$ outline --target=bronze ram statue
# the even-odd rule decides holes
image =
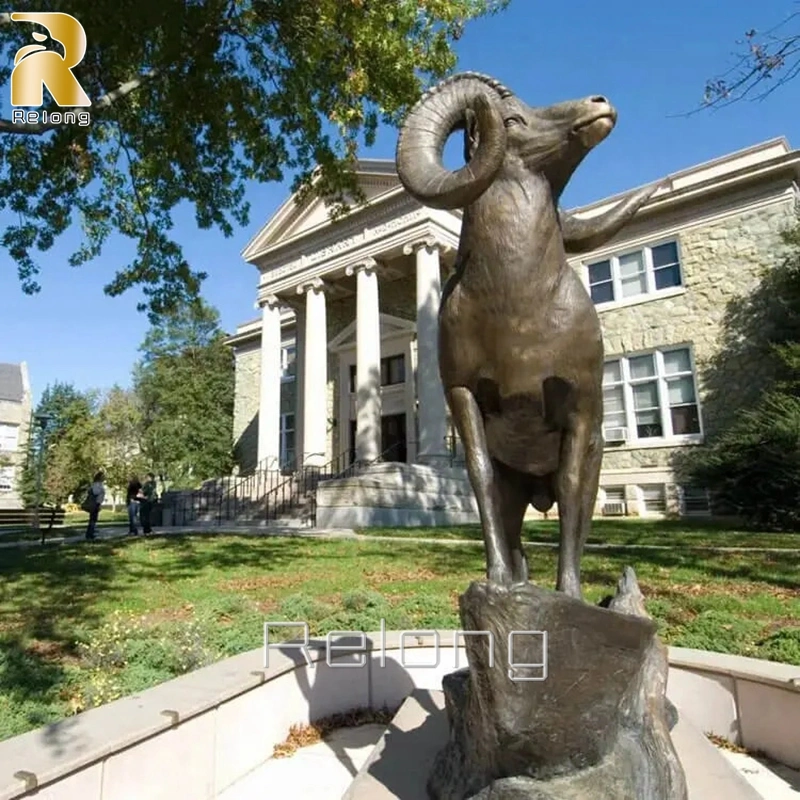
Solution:
[[[489,582],[504,585],[528,582],[528,567],[521,541],[522,520],[529,503],[542,512],[559,503],[560,543],[557,589],[580,599],[580,558],[590,528],[603,452],[602,419],[603,341],[598,315],[581,279],[566,261],[566,254],[590,251],[605,243],[623,227],[660,186],[654,184],[632,194],[606,213],[584,221],[559,212],[558,200],[576,167],[613,129],[618,114],[605,97],[594,96],[541,108],[527,106],[497,80],[469,71],[448,78],[426,93],[406,116],[399,138],[396,157],[399,176],[406,190],[421,203],[434,208],[465,210],[455,269],[444,288],[440,309],[439,346],[440,374],[452,417],[464,446],[468,472],[482,519]],[[465,166],[454,172],[444,167],[441,156],[447,138],[456,129],[465,129]]]

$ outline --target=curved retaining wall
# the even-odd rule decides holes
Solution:
[[[132,800],[183,797],[224,800],[227,789],[271,756],[274,745],[284,740],[291,724],[307,722],[357,707],[397,707],[414,688],[439,690],[443,675],[466,663],[464,648],[453,648],[453,630],[402,636],[395,631],[336,640],[336,648],[327,653],[324,640],[311,641],[305,655],[295,644],[269,650],[267,667],[263,648],[241,654],[134,695],[0,743],[0,800],[34,796],[39,800]],[[723,736],[754,751],[760,751],[789,766],[800,769],[800,667],[702,651],[670,648],[669,696],[698,729]]]

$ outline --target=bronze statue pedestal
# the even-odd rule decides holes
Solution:
[[[633,570],[627,569],[607,607],[592,606],[580,600],[525,583],[509,588],[474,582],[459,599],[463,630],[491,632],[494,644],[493,660],[486,634],[465,637],[470,667],[447,676],[443,682],[451,739],[437,757],[427,787],[433,800],[687,800],[685,778],[669,734],[669,716],[675,712],[665,697],[668,664],[666,648],[658,641],[655,624],[646,613]]]

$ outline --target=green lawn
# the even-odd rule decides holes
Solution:
[[[388,628],[457,628],[456,599],[471,580],[482,578],[483,554],[479,548],[451,547],[402,542],[235,537],[174,536],[141,540],[117,540],[52,548],[0,549],[0,740],[152,685],[225,656],[261,646],[264,620],[307,619],[316,635],[333,630],[375,630],[383,617]],[[668,643],[772,659],[800,665],[800,590],[796,558],[774,553],[715,553],[677,546],[670,550],[632,551],[612,550],[587,554],[582,565],[587,599],[594,602],[613,589],[625,565],[634,564],[649,607]],[[532,581],[553,587],[557,551],[543,548],[531,553]]]
[[[592,544],[686,546],[703,548],[716,547],[743,547],[800,549],[800,533],[766,533],[731,527],[730,523],[700,519],[695,520],[595,519],[592,524],[592,531],[587,543]],[[463,525],[444,528],[372,528],[362,529],[357,532],[365,536],[386,536],[406,538],[472,539],[481,541],[482,535],[480,525]],[[524,541],[558,544],[558,521],[546,521],[526,522],[524,528]]]

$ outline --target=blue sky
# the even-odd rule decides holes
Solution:
[[[800,77],[763,101],[740,103],[687,117],[680,114],[697,107],[706,80],[730,66],[737,41],[748,28],[768,29],[784,19],[795,7],[791,0],[725,0],[673,0],[668,4],[631,0],[574,0],[568,3],[514,0],[505,13],[473,23],[458,44],[459,68],[487,72],[504,82],[530,104],[541,105],[595,93],[607,95],[619,110],[619,121],[614,133],[581,165],[564,197],[565,206],[580,205],[637,186],[676,171],[774,137],[785,136],[793,146],[800,147]],[[28,361],[35,398],[54,380],[71,381],[80,389],[127,385],[149,322],[137,309],[138,291],[108,299],[102,289],[131,250],[128,242],[112,239],[103,256],[89,265],[73,270],[66,262],[81,234],[74,228],[40,259],[42,291],[33,297],[22,294],[14,265],[2,250],[0,260],[0,362]],[[226,331],[253,317],[257,272],[240,258],[241,249],[287,197],[287,185],[253,186],[249,193],[252,209],[250,225],[229,239],[214,231],[197,231],[190,213],[177,216],[176,232],[192,265],[210,274],[203,288],[206,300],[218,308]],[[393,158],[397,132],[383,129],[374,148],[362,155]]]

